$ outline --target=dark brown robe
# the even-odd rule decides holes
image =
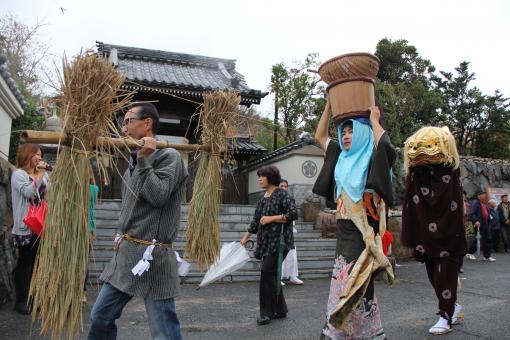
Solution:
[[[460,179],[460,170],[440,165],[411,167],[405,181],[405,189],[402,219],[402,244],[415,250],[415,255],[419,260],[424,254],[435,258],[443,258],[451,256],[461,256],[466,254],[467,250],[465,231],[463,220],[463,204],[462,187]]]

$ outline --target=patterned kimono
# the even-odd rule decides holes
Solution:
[[[330,201],[336,201],[337,209],[337,239],[335,263],[333,269],[326,314],[327,320],[322,332],[323,336],[333,339],[386,339],[381,322],[380,310],[375,296],[372,273],[379,269],[386,271],[389,282],[393,280],[391,265],[383,253],[380,232],[385,233],[386,204],[392,204],[391,168],[397,155],[386,132],[381,137],[377,146],[373,148],[368,168],[363,170],[367,172],[362,199],[354,201],[344,190],[337,196],[336,189],[338,185],[335,180],[335,166],[342,150],[337,142],[330,141],[326,150],[325,163],[312,192],[326,197]],[[377,216],[377,221],[367,214],[365,203],[370,205]],[[354,170],[349,168],[348,173]],[[352,136],[356,134],[355,128]]]

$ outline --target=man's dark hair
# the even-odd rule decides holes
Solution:
[[[282,178],[281,179],[279,184],[284,183],[288,184],[287,185],[288,187],[289,184],[287,180]]]
[[[153,103],[143,102],[138,102],[140,103],[135,103],[130,106],[130,109],[137,108],[135,107],[140,107],[140,110],[138,114],[140,119],[151,118],[152,122],[152,126],[151,129],[153,134],[156,135],[159,127],[160,120],[157,108],[156,107]]]
[[[259,168],[257,171],[257,176],[261,177],[265,177],[268,179],[268,183],[277,186],[281,183],[281,178],[279,170],[276,166],[266,166]]]

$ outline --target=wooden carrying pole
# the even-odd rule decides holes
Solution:
[[[55,144],[70,145],[68,137],[64,133],[60,132],[26,130],[22,132],[21,137],[22,141],[27,143],[48,144]],[[156,146],[158,149],[167,148],[172,148],[181,151],[203,151],[210,152],[210,146],[193,144],[177,144],[166,141],[157,141]],[[125,138],[119,138],[99,137],[97,143],[98,144],[105,142],[112,144],[118,147],[138,148],[142,146],[141,142],[133,139]]]

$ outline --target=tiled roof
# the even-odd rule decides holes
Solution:
[[[268,94],[252,89],[247,85],[243,76],[235,70],[235,60],[155,50],[108,44],[96,42],[99,54],[109,57],[110,61],[126,76],[131,88],[137,88],[147,86],[159,91],[165,91],[180,95],[201,98],[204,91],[229,89],[237,90],[241,95],[243,104],[259,104],[261,99]]]
[[[286,154],[294,150],[302,148],[307,145],[312,145],[315,143],[313,138],[307,136],[304,137],[299,139],[281,148],[267,154],[262,157],[255,160],[249,163],[245,168],[250,168],[261,164],[267,161],[272,159]]]
[[[26,102],[21,93],[15,81],[12,77],[7,65],[7,59],[4,55],[0,53],[0,75],[5,81],[21,106],[24,108],[26,106]]]
[[[230,147],[234,148],[233,149],[235,154],[255,155],[259,155],[264,154],[268,150],[256,141],[251,140],[251,138],[247,137],[237,137],[230,140],[231,143]],[[235,144],[232,145],[233,140]]]

